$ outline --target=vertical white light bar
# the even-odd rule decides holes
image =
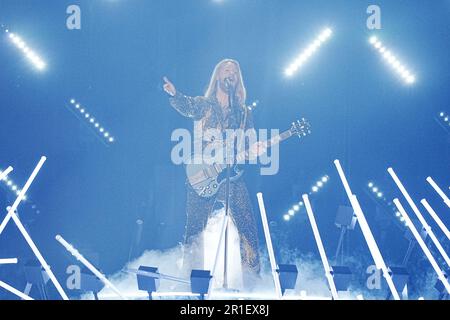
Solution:
[[[220,251],[221,248],[224,241],[225,235],[226,230],[228,226],[228,222],[229,216],[225,214],[224,213],[224,218],[222,226],[218,245],[214,261],[213,269],[211,275],[212,273],[213,279],[215,276],[217,267],[219,259]],[[211,295],[211,293],[213,285],[211,283],[208,289],[208,299]]]
[[[400,300],[400,297],[396,289],[383,258],[374,238],[363,212],[356,197],[352,192],[346,178],[339,160],[335,160],[334,163],[336,167],[342,182],[349,198],[351,204],[355,213],[365,239],[368,245],[369,249],[374,261],[377,268],[381,270],[391,292],[395,300]]]
[[[388,168],[388,171],[391,176],[406,199],[412,209],[423,226],[430,238],[437,248],[440,253],[443,257],[448,265],[450,266],[450,259],[435,235],[431,228],[426,221],[416,205],[399,179],[395,172],[392,168]]]
[[[434,210],[429,204],[426,199],[422,199],[421,202],[428,212],[432,217],[443,232],[450,241],[450,233],[448,229],[439,217]]]
[[[261,215],[264,232],[270,261],[275,287],[276,292],[278,299],[282,299],[282,294],[280,281],[277,272],[277,266],[273,249],[267,218],[266,212],[264,204],[263,196],[260,191],[257,195],[258,202]]]
[[[338,295],[333,276],[331,270],[321,238],[310,202],[307,194],[303,194],[303,199],[313,232],[316,242],[321,258],[325,271],[325,275],[328,281],[332,295],[333,299],[336,300],[338,299]]]
[[[431,264],[433,268],[437,274],[440,281],[442,282],[448,293],[450,293],[450,285],[445,277],[444,273],[442,271],[422,238],[414,225],[403,207],[398,199],[394,199],[393,201],[402,215],[411,231],[414,236]]]
[[[435,182],[431,177],[427,177],[427,179],[426,179],[433,188],[439,195],[444,201],[446,205],[450,208],[450,200],[449,198]]]

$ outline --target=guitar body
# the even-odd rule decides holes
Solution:
[[[227,172],[226,166],[208,161],[202,161],[201,157],[194,157],[192,163],[186,165],[186,173],[189,183],[198,195],[206,198],[214,196],[219,190],[221,185],[226,182]],[[300,121],[293,122],[290,129],[271,139],[265,142],[270,146],[293,136],[297,136],[301,138],[311,133],[310,126],[308,122],[304,118]],[[243,172],[238,165],[232,165],[230,172],[230,181],[234,181],[242,176]],[[236,159],[244,159],[245,153],[246,152],[236,155]],[[235,161],[239,163],[243,162]]]
[[[227,174],[227,169],[220,169],[213,164],[201,163],[195,162],[192,164],[187,164],[185,169],[188,180],[190,184],[195,191],[199,196],[207,198],[216,195],[221,185],[226,182]],[[244,171],[240,169],[237,165],[232,165],[230,172],[230,181],[235,181],[242,176]]]

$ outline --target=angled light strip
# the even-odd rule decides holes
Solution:
[[[311,191],[315,193],[319,191],[320,189],[324,187],[327,182],[329,181],[329,177],[328,175],[324,175],[323,177],[316,182],[314,186],[311,187]],[[310,192],[309,194],[311,194]]]
[[[61,236],[57,235],[55,238],[59,243],[63,245],[66,249],[68,251],[79,261],[85,266],[96,276],[108,287],[114,291],[119,297],[125,300],[125,298],[117,288],[101,273],[86,259],[70,244]]]
[[[26,57],[37,69],[41,71],[45,69],[46,68],[46,64],[33,50],[29,48],[25,42],[16,34],[11,32],[9,32],[9,30],[4,31],[8,34],[8,36],[11,41],[16,47],[22,51],[22,52]]]
[[[439,113],[439,117],[436,118],[436,119],[441,126],[442,126],[447,132],[450,127],[450,118],[448,114],[442,111]]]
[[[441,229],[448,239],[450,240],[450,232],[448,229],[439,217],[434,210],[429,204],[426,199],[422,199],[421,202],[428,212],[430,214],[437,224]]]
[[[402,224],[406,224],[405,220],[404,219],[393,204],[391,203],[393,202],[388,202],[382,191],[375,183],[371,181],[367,185],[368,189],[374,196],[385,204],[388,208],[392,209],[395,216]]]
[[[82,107],[75,99],[70,99],[70,103],[72,106],[74,111],[82,118],[98,133],[103,140],[109,143],[113,143],[116,139],[93,117],[93,115],[88,112],[86,108]]]
[[[339,160],[335,160],[334,163],[336,167],[349,199],[355,213],[364,237],[368,246],[373,259],[377,268],[382,270],[384,277],[393,296],[395,300],[400,300],[400,297],[387,268],[378,246],[374,238],[370,228],[368,224],[364,214],[356,197],[352,192],[349,185]]]
[[[290,66],[285,69],[285,76],[292,76],[310,57],[318,50],[321,45],[329,39],[332,34],[332,29],[328,28],[323,30],[319,36],[298,56]]]
[[[439,195],[444,201],[446,205],[450,208],[450,200],[449,198],[435,182],[431,177],[427,177],[427,179],[426,179],[433,188]]]
[[[273,249],[268,222],[262,193],[260,191],[257,196],[258,203],[261,215],[264,232],[268,251],[272,274],[274,282],[276,295],[277,295],[278,299],[282,299],[282,294],[280,280],[277,273],[277,266]]]
[[[35,300],[33,299],[27,295],[18,290],[13,287],[2,281],[0,281],[0,287],[1,287],[19,297],[25,300]]]
[[[413,84],[416,80],[415,75],[412,74],[410,70],[409,70],[394,56],[392,52],[387,49],[377,37],[372,36],[369,41],[372,45],[382,56],[391,66],[401,77],[407,84]]]
[[[15,182],[11,179],[7,177],[8,173],[12,171],[12,169],[11,167],[10,167],[7,169],[1,173],[0,174],[0,181],[2,181],[8,189],[12,192],[17,196],[19,195],[21,191]],[[26,195],[24,195],[23,198],[24,201],[28,200],[27,199]],[[10,168],[11,168],[11,171],[5,174],[2,174],[7,171],[8,171],[9,168]]]
[[[450,293],[450,285],[447,280],[442,270],[441,270],[433,256],[416,228],[398,199],[393,199],[394,202],[400,212],[407,222],[407,224],[423,251],[430,262],[433,268],[437,274],[440,281],[442,282],[448,293]]]
[[[443,257],[448,265],[450,266],[450,258],[445,251],[437,238],[431,228],[426,221],[416,205],[405,188],[392,168],[388,168],[388,171],[402,193],[415,214],[421,223],[424,229],[430,237],[432,241],[435,245],[440,253]]]
[[[299,201],[299,202],[293,205],[283,217],[284,221],[289,221],[304,205],[303,201]],[[324,175],[323,177],[316,181],[316,182],[311,188],[311,192],[309,192],[309,196],[310,194],[319,192],[325,185],[329,180],[329,176],[328,175]]]
[[[306,209],[314,235],[316,242],[321,258],[325,271],[326,278],[327,278],[332,295],[333,299],[336,300],[338,299],[338,295],[331,269],[326,254],[317,225],[311,205],[307,194],[304,194],[303,197]]]
[[[382,199],[383,197],[383,193],[380,188],[376,186],[373,182],[369,182],[368,185],[369,188],[376,197]]]
[[[15,213],[17,209],[25,194],[28,190],[46,160],[46,156],[43,156],[38,163],[30,176],[24,186],[20,193],[13,204],[10,208],[7,215],[2,222],[0,226],[0,234],[1,234],[9,221],[12,218],[22,235],[33,252],[36,257],[39,261],[59,293],[64,300],[70,300],[66,294],[51,270],[50,267],[45,260],[20,220]]]

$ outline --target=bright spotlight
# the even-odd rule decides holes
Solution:
[[[371,182],[369,182],[368,185],[369,188],[371,188],[375,185]]]
[[[439,115],[440,117],[444,117],[445,115],[445,113],[444,112],[440,112]]]
[[[285,214],[283,217],[283,218],[285,221],[289,221],[290,219],[290,215],[289,214]]]
[[[325,177],[322,177],[321,181],[324,183],[328,182],[329,179],[328,176],[323,176]]]
[[[289,65],[285,70],[285,76],[292,76],[320,47],[325,41],[327,41],[332,34],[332,30],[327,28],[319,35],[316,38],[294,61],[294,62]]]
[[[382,44],[376,37],[371,37],[369,41],[375,49],[377,49],[382,56],[392,67],[403,79],[407,84],[412,84],[416,82],[416,77],[396,58],[394,54],[385,47]]]
[[[318,181],[317,184],[318,187],[322,187],[323,186],[323,182],[322,181]]]
[[[401,213],[397,211],[396,214],[395,212],[396,217],[400,217],[401,215]]]
[[[295,212],[293,209],[290,209],[288,212],[289,215],[292,216],[296,213]]]
[[[293,208],[294,211],[299,211],[300,210],[300,206],[298,205],[294,205]]]
[[[74,104],[75,102],[74,98],[73,100],[72,98],[70,101],[71,104]]]
[[[313,192],[317,192],[318,191],[318,187],[317,186],[313,186],[312,189]]]
[[[378,191],[378,189],[379,188],[376,187],[372,188],[372,191],[375,193],[379,192]]]
[[[378,198],[380,198],[384,195],[380,192],[378,192],[377,195]]]

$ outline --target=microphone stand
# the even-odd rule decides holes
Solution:
[[[225,228],[225,232],[224,255],[224,276],[223,285],[224,289],[228,289],[228,281],[227,277],[228,277],[227,263],[228,257],[227,253],[228,247],[228,222]],[[227,163],[226,172],[226,179],[225,202],[225,215],[228,216],[229,206],[230,188],[230,184],[231,166],[228,160]],[[232,94],[232,88],[229,84],[228,89],[228,105],[230,109],[229,113],[233,112],[232,107],[233,107]]]

